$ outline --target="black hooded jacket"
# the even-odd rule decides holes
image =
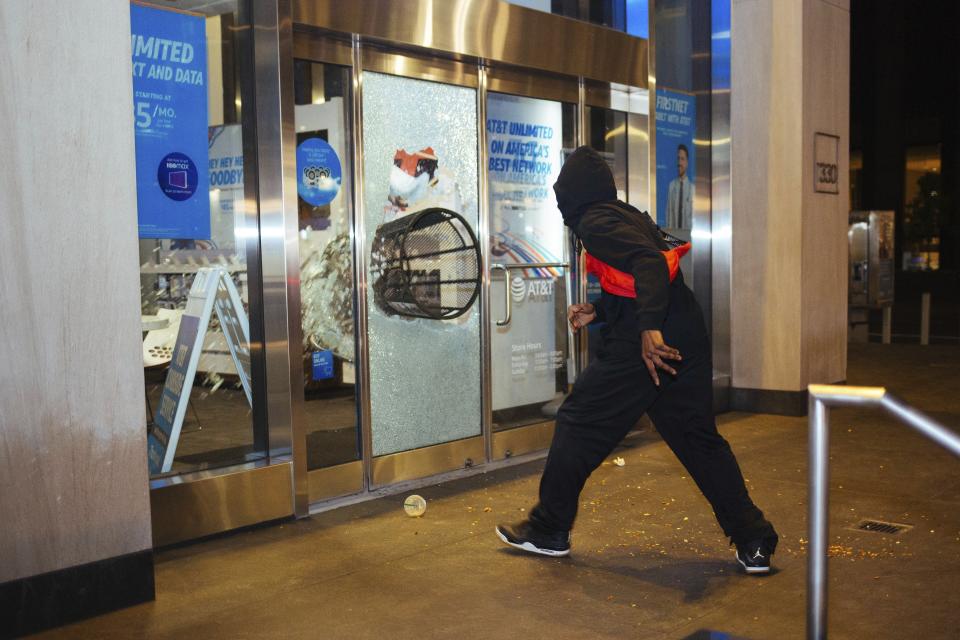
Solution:
[[[594,149],[584,146],[575,150],[565,161],[554,188],[564,222],[578,237],[589,254],[615,268],[633,276],[636,289],[636,301],[604,292],[597,306],[598,319],[608,324],[607,338],[638,342],[642,330],[662,329],[670,306],[671,290],[684,285],[679,273],[672,286],[666,261],[661,251],[670,249],[648,214],[618,200],[613,175],[605,160]]]

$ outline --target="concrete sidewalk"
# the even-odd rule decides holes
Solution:
[[[721,430],[736,451],[753,497],[782,533],[773,575],[759,578],[743,576],[706,503],[666,446],[654,433],[643,434],[615,453],[627,461],[622,468],[607,462],[591,478],[584,493],[570,559],[549,559],[524,555],[502,546],[493,533],[495,523],[520,519],[535,499],[542,460],[417,491],[429,500],[426,514],[417,520],[403,515],[401,495],[350,506],[303,520],[237,534],[157,554],[157,601],[43,634],[52,638],[591,638],[688,638],[701,629],[719,630],[747,638],[802,638],[805,622],[806,516],[806,419],[728,413],[720,418]],[[832,638],[960,638],[960,461],[882,415],[844,410],[833,413],[831,503],[830,630]],[[884,386],[956,429],[960,423],[960,347],[864,344],[851,346],[849,383]],[[913,529],[896,536],[852,530],[862,517],[913,525]]]

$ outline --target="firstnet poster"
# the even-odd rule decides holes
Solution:
[[[667,229],[691,230],[694,198],[695,171],[693,142],[696,123],[695,104],[694,96],[658,88],[656,95],[656,165],[657,224]]]
[[[133,81],[139,235],[143,238],[193,239],[210,239],[208,164],[207,59],[204,17],[132,4],[130,8]]]
[[[491,93],[488,97],[487,120],[489,201],[491,209],[491,252],[494,263],[510,264],[563,262],[564,258],[564,228],[552,187],[560,172],[563,157],[562,106],[557,102]],[[557,305],[564,295],[563,269],[511,269],[492,297],[492,317],[500,319],[506,311],[500,287],[507,285],[512,301],[512,322],[506,327],[495,327],[492,343],[493,359],[499,366],[509,364],[509,372],[503,371],[494,376],[493,410],[547,402],[556,394],[556,370],[563,366],[565,355],[556,341]]]

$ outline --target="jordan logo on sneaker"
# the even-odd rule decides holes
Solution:
[[[752,559],[753,560],[757,560],[762,558],[763,556],[760,550],[757,550],[755,554]]]

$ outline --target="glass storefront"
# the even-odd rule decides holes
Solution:
[[[172,11],[162,5],[131,5],[135,138],[136,148],[144,375],[151,474],[154,478],[251,462],[266,457],[266,423],[255,419],[257,369],[250,356],[260,325],[255,310],[260,288],[250,276],[259,259],[257,204],[246,191],[257,165],[243,146],[253,120],[243,105],[243,94],[249,90],[249,43],[239,36],[242,25],[238,2],[219,2],[210,10]]]
[[[643,210],[651,208],[652,165],[646,41],[620,35],[596,39],[608,58],[641,60],[644,67],[624,70],[538,57],[541,47],[518,47],[509,61],[497,34],[480,30],[474,40],[441,37],[439,29],[477,29],[470,20],[447,24],[447,6],[436,6],[435,39],[409,47],[423,32],[408,19],[381,24],[383,0],[368,0],[332,13],[326,2],[292,3],[293,28],[256,3],[178,3],[179,11],[136,5],[151,16],[133,23],[135,74],[139,53],[167,55],[171,87],[135,86],[138,120],[138,187],[168,207],[193,205],[166,217],[181,221],[162,233],[144,226],[151,200],[140,201],[145,353],[152,357],[145,393],[151,420],[151,445],[171,461],[154,475],[154,519],[218,517],[189,535],[218,530],[266,518],[263,504],[277,504],[270,517],[309,514],[310,503],[375,491],[544,449],[549,445],[555,412],[586,358],[585,341],[567,327],[566,306],[587,298],[587,283],[551,190],[567,153],[585,143],[599,150],[612,166],[620,197]],[[385,237],[430,208],[454,212],[477,248],[473,279],[477,293],[454,318],[416,317],[402,311],[411,299],[393,300],[384,255]],[[536,37],[559,38],[600,29],[558,17],[511,8],[511,20],[537,20],[521,30],[532,38],[543,19],[554,25]],[[409,281],[426,288],[441,266],[401,264]],[[157,131],[140,123],[146,113],[169,114],[172,106],[178,118]],[[190,158],[196,174],[178,155],[168,159],[167,193],[158,187],[157,162],[177,152]],[[416,250],[438,259],[449,252],[438,238],[424,238]],[[177,74],[188,52],[205,62],[192,74]],[[140,141],[164,150],[157,159],[140,154]],[[205,91],[181,98],[191,76]],[[187,31],[176,36],[156,30],[168,22]],[[429,295],[442,309],[446,299],[439,289]],[[483,50],[446,50],[463,44]]]

